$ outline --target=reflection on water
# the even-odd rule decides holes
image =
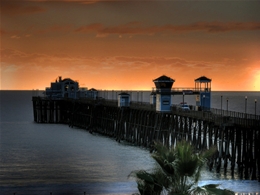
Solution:
[[[72,129],[65,125],[24,123],[16,123],[12,124],[3,122],[1,125],[1,149],[0,170],[1,168],[0,180],[1,190],[10,188],[12,193],[16,186],[20,186],[20,191],[30,186],[36,190],[39,185],[41,189],[54,185],[68,184],[66,185],[76,184],[89,191],[96,191],[95,185],[99,184],[98,188],[109,191],[114,190],[114,186],[118,184],[117,191],[125,190],[129,192],[136,190],[135,182],[129,183],[128,175],[132,170],[141,169],[148,169],[152,167],[154,162],[151,159],[148,151],[134,146],[120,144],[114,141],[109,138],[91,134],[86,131],[78,129]],[[89,186],[94,187],[90,189]]]
[[[129,195],[137,191],[133,191],[133,189],[136,189],[136,184],[133,182],[92,182],[94,183],[72,184],[44,184],[24,186],[18,186],[10,188],[11,187],[0,187],[1,193],[1,195],[9,194],[11,195],[15,193],[15,194],[20,195],[51,195],[49,194],[56,195],[85,195],[83,194],[90,195],[109,195],[116,194],[125,195]]]

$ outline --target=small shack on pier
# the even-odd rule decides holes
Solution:
[[[130,95],[127,93],[123,92],[119,94],[118,95],[118,107],[130,107]]]

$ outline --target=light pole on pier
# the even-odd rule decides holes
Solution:
[[[222,114],[222,94],[221,96],[221,116]]]
[[[247,112],[247,96],[245,96],[245,115]]]
[[[141,105],[143,102],[143,91],[141,91]]]
[[[255,99],[255,119],[256,117],[256,111],[257,99]]]
[[[185,92],[183,92],[183,106],[184,104],[184,100]]]
[[[203,95],[203,107],[202,107],[204,111],[205,103],[205,95]]]
[[[227,112],[228,110],[228,97],[227,99]]]

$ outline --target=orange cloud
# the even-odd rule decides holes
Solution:
[[[0,29],[0,35],[5,35],[9,34],[6,30],[2,29]]]
[[[151,35],[161,33],[159,34],[180,33],[185,33],[199,31],[210,33],[215,33],[235,31],[249,31],[260,30],[260,22],[200,22],[192,24],[186,25],[174,25],[168,24],[170,25],[154,26],[145,26],[138,22],[130,22],[130,23],[114,26],[105,27],[105,26],[99,23],[95,23],[77,28],[75,32],[85,33],[89,33],[93,32],[99,35],[119,34],[117,35],[126,34],[133,35],[140,34]]]
[[[112,2],[115,0],[55,0],[55,2],[60,2],[63,3],[61,2],[68,3],[72,3],[87,4],[92,4],[100,2]],[[53,0],[19,0],[19,2],[54,2]],[[10,2],[14,2],[17,0],[1,0],[1,2],[5,2],[6,1]],[[122,1],[126,1],[128,0],[124,0]]]
[[[44,12],[46,11],[46,9],[38,6],[29,6],[22,4],[22,1],[8,1],[2,0],[1,3],[1,10],[2,14],[4,14],[14,16],[28,14],[34,14]]]
[[[72,30],[72,25],[54,25],[52,26],[51,26],[45,29],[37,30],[35,32],[36,34],[40,34],[53,33],[59,33],[70,32],[68,31]]]
[[[1,30],[0,28],[0,35],[2,36],[6,36],[12,39],[17,39],[21,38],[21,32],[17,30],[13,30],[13,31],[6,30],[2,28]],[[28,38],[28,35],[27,36]]]
[[[98,23],[94,23],[86,26],[83,26],[75,30],[75,32],[85,32],[83,33],[93,32],[102,31],[103,27],[102,24]]]
[[[240,31],[247,31],[260,30],[260,22],[225,22],[227,23],[221,22],[201,22],[197,23],[183,28],[185,29],[182,30],[193,31],[205,31],[210,33],[217,32],[221,32]],[[182,28],[181,26],[180,29]]]

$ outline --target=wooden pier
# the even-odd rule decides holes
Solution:
[[[223,110],[213,109],[209,111],[183,111],[172,105],[171,111],[167,113],[161,112],[156,112],[153,105],[142,103],[131,103],[131,107],[125,107],[119,108],[116,101],[96,100],[87,100],[89,99],[75,100],[68,99],[54,100],[48,99],[41,97],[33,97],[33,105],[34,121],[38,123],[60,123],[67,124],[71,127],[77,127],[85,129],[92,133],[99,133],[115,139],[119,142],[124,141],[140,146],[146,147],[152,149],[153,141],[160,141],[167,145],[175,145],[178,140],[187,140],[199,150],[206,149],[214,145],[218,148],[216,155],[209,161],[210,169],[214,170],[218,173],[229,174],[233,177],[238,174],[241,179],[260,181],[260,116],[247,114],[243,113],[229,112]]]

